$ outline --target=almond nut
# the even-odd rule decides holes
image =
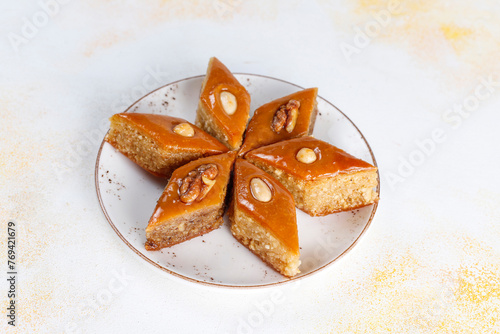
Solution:
[[[310,164],[316,161],[317,159],[316,153],[311,149],[309,148],[304,148],[306,147],[302,148],[301,148],[296,155],[296,159],[300,162],[307,164]]]
[[[255,199],[261,202],[269,202],[272,198],[272,194],[271,190],[267,184],[260,178],[257,177],[250,180],[250,187],[252,195]]]
[[[193,137],[194,135],[194,130],[192,126],[188,123],[180,123],[173,128],[173,131],[177,134],[186,137]]]
[[[236,98],[232,93],[225,91],[224,91],[220,93],[220,100],[223,108],[226,114],[230,115],[234,114],[237,108],[237,102]]]

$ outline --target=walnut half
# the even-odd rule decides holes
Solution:
[[[189,172],[187,176],[182,179],[179,189],[179,194],[180,200],[184,203],[188,204],[197,201],[201,201],[215,184],[216,180],[215,180],[218,174],[218,170],[216,164],[205,164],[199,166],[195,169]]]
[[[271,126],[272,130],[277,133],[280,133],[283,128],[289,133],[291,133],[295,127],[297,121],[298,115],[298,111],[300,107],[300,102],[292,99],[288,101],[288,103],[281,105],[276,112],[273,119]]]

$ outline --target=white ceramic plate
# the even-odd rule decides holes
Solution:
[[[166,180],[153,177],[103,141],[97,157],[95,179],[98,198],[106,219],[122,240],[136,253],[152,265],[168,273],[192,282],[216,286],[241,288],[262,287],[284,283],[310,276],[334,262],[352,248],[369,226],[376,210],[377,204],[353,211],[314,218],[296,209],[301,257],[301,273],[290,280],[276,272],[234,239],[230,232],[227,217],[222,227],[210,233],[160,251],[150,252],[145,250],[145,227],[166,184]],[[148,94],[128,108],[128,112],[167,114],[194,122],[196,109],[203,75],[181,80],[162,87]],[[319,112],[313,135],[317,138],[327,141],[357,157],[376,165],[375,159],[369,145],[357,127],[339,110],[325,99],[318,97]],[[244,85],[251,95],[251,111],[272,100],[303,88],[278,79],[253,74],[236,74],[237,79]]]

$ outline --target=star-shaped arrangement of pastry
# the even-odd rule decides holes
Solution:
[[[295,207],[313,216],[320,216],[367,206],[379,200],[375,189],[378,184],[377,168],[328,143],[312,137],[317,112],[317,88],[304,89],[269,102],[256,109],[248,125],[251,96],[225,65],[213,56],[209,62],[207,73],[201,87],[195,125],[183,119],[158,114],[122,113],[111,116],[111,127],[104,140],[152,175],[170,178],[145,229],[145,249],[151,252],[181,243],[214,230],[224,225],[223,218],[227,211],[231,232],[238,241],[271,267],[286,277],[292,277],[300,273],[300,253]]]

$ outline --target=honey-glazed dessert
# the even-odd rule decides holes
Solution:
[[[235,163],[233,187],[233,196],[228,215],[231,223],[231,232],[236,239],[273,268],[284,276],[291,277],[299,273],[300,257],[295,208],[292,196],[278,181],[260,169],[242,159],[238,158]]]
[[[226,193],[236,153],[229,152],[224,154],[202,158],[191,162],[175,170],[158,202],[146,229],[146,238],[145,249],[151,251],[168,247],[207,233],[222,226],[225,206]]]
[[[280,142],[253,150],[246,154],[246,159],[275,177],[292,193],[297,207],[312,216],[320,216],[342,211],[347,211],[369,205],[378,200],[378,194],[374,189],[378,184],[378,177],[377,168],[370,164],[353,156],[330,144],[312,137],[303,137]]]
[[[164,115],[135,113],[121,113],[113,115],[110,119],[111,126],[105,140],[123,154],[147,171],[156,176],[169,177],[175,169],[193,160],[203,157],[223,153],[229,151],[226,147],[206,132],[183,119]]]
[[[317,114],[317,88],[310,88],[280,98],[263,105],[256,110],[248,125],[245,135],[244,141],[238,155],[242,157],[248,152],[253,149],[285,140],[310,135],[313,130],[315,121]]]
[[[250,104],[250,95],[229,70],[216,58],[212,57],[209,62],[206,76],[202,84],[200,98],[196,118],[196,124],[224,144],[231,150],[236,150],[240,148],[243,134],[245,130],[249,116]]]

